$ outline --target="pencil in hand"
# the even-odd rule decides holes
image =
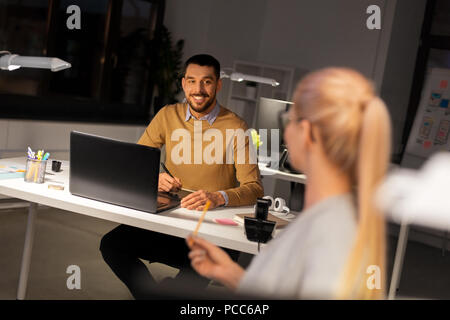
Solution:
[[[174,179],[174,177],[171,173],[167,168],[163,162],[160,163],[162,167],[167,174]]]
[[[211,203],[210,200],[207,200],[206,204],[203,210],[201,217],[200,217],[195,230],[194,229],[193,237],[197,236],[200,226],[202,222],[203,221],[207,211]],[[192,247],[193,243],[193,240],[191,236],[188,241],[189,247]]]

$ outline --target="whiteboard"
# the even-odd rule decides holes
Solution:
[[[427,74],[426,81],[422,94],[421,99],[412,129],[409,136],[405,152],[406,153],[426,159],[432,154],[439,151],[450,151],[449,130],[450,132],[450,106],[449,102],[450,98],[450,69],[431,68]]]

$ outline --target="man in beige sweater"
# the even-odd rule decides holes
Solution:
[[[249,138],[245,140],[245,145],[239,146],[236,139],[229,139],[233,137],[229,133],[227,141],[227,131],[241,129],[246,132],[247,128],[246,122],[232,112],[217,103],[216,94],[221,89],[220,71],[211,66],[199,64],[195,59],[208,59],[201,55],[190,58],[182,84],[187,102],[166,106],[157,113],[138,142],[140,144],[158,148],[166,145],[166,167],[175,178],[170,177],[166,172],[159,175],[159,191],[174,191],[182,187],[198,191],[183,199],[181,203],[182,207],[201,210],[207,199],[211,201],[211,209],[222,205],[235,206],[255,204],[256,198],[263,195],[258,167],[256,163],[249,163]],[[205,142],[208,132],[218,132],[213,130],[219,130],[222,138],[221,150],[214,150],[220,154],[217,158],[214,154],[215,163],[209,163],[207,148],[216,142]],[[190,153],[190,157],[180,156],[176,149],[180,144],[189,149],[184,151]],[[237,161],[238,151],[246,151],[246,158],[244,162]],[[233,152],[234,163],[227,163],[226,158]],[[186,137],[181,134],[186,132]]]
[[[251,142],[249,136],[239,139],[239,134],[247,131],[246,122],[232,112],[217,103],[216,96],[222,85],[220,77],[220,64],[213,56],[203,54],[194,56],[186,61],[182,85],[187,102],[164,106],[155,116],[139,140],[139,144],[160,148],[165,144],[166,150],[166,166],[174,178],[166,173],[160,173],[158,189],[162,191],[176,191],[182,188],[197,190],[181,200],[181,206],[189,209],[202,210],[208,199],[211,203],[210,209],[222,206],[232,206],[253,205],[258,197],[264,196],[257,163],[251,159]],[[102,237],[100,248],[104,259],[114,272],[127,286],[135,298],[145,298],[154,280],[139,258],[154,262],[164,263],[181,269],[176,278],[195,280],[197,287],[207,286],[208,280],[197,275],[192,269],[187,255],[188,251],[184,239],[123,225],[121,225]],[[228,250],[231,256],[237,259],[239,252]]]

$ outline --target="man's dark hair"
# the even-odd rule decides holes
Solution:
[[[192,64],[203,66],[213,67],[216,77],[217,81],[220,77],[220,65],[219,61],[212,56],[207,54],[200,54],[190,57],[185,63],[185,64],[183,72],[183,77],[185,76],[186,70],[189,65]]]

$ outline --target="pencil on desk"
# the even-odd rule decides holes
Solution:
[[[27,174],[27,181],[31,181],[31,178],[36,169],[35,163],[33,162],[32,161],[29,165]]]
[[[195,230],[193,234],[194,238],[196,235],[197,237],[198,231],[203,220],[209,207],[211,203],[208,199],[204,208],[201,216],[198,222]],[[189,246],[192,246],[193,244],[193,240],[191,237],[189,240]]]
[[[28,168],[26,169],[28,169],[27,174],[26,180],[29,180],[32,174],[32,170],[33,168],[32,164],[33,163],[29,164]]]
[[[39,163],[33,163],[35,164],[34,168],[35,172],[34,180],[35,184],[37,181],[37,177],[39,170]]]

